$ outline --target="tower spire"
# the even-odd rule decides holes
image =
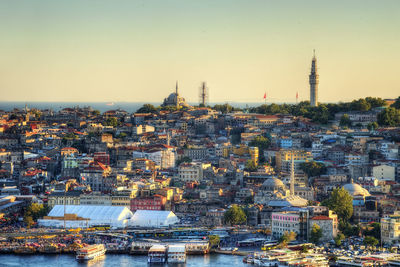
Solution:
[[[318,92],[319,76],[317,70],[317,61],[315,55],[315,48],[313,51],[313,55],[311,67],[311,71],[309,76],[310,92],[310,105],[314,107],[318,105]]]
[[[176,108],[178,111],[179,107],[179,101],[178,86],[178,81],[176,81],[176,96],[175,94],[176,100]]]

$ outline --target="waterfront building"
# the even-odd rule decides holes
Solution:
[[[274,238],[278,239],[287,232],[288,233],[292,232],[296,233],[296,239],[299,240],[304,240],[304,241],[308,240],[308,211],[304,209],[300,209],[295,211],[291,211],[273,212],[271,216],[271,231]]]
[[[387,216],[383,218],[382,217],[380,221],[381,225],[381,239],[382,243],[388,244],[392,244],[396,242],[399,242],[400,238],[400,212],[397,211],[392,215]]]

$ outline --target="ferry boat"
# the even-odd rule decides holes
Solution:
[[[165,263],[167,258],[167,247],[163,245],[154,245],[149,249],[148,254],[148,263]]]
[[[186,250],[185,245],[169,245],[168,248],[168,263],[182,263],[186,262]]]
[[[400,267],[400,255],[395,255],[397,256],[392,257],[394,256],[388,257],[388,261],[387,261],[389,266],[396,266]]]
[[[191,241],[186,243],[186,254],[189,255],[201,255],[208,254],[210,250],[209,243],[210,242],[200,241]]]
[[[97,244],[95,245],[90,245],[82,248],[78,250],[76,256],[76,260],[81,261],[91,260],[101,256],[105,254],[106,250],[105,246],[102,244]]]

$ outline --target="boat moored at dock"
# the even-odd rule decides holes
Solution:
[[[165,263],[167,258],[167,247],[163,245],[154,245],[149,249],[148,254],[148,263]]]
[[[78,250],[76,256],[76,260],[80,261],[84,261],[91,260],[104,255],[106,251],[106,249],[104,245],[102,244],[98,244],[94,245],[90,245],[82,248]]]
[[[179,244],[175,245],[169,245],[168,248],[168,263],[182,263],[186,262],[186,248],[184,244]]]

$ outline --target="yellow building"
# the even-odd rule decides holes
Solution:
[[[292,155],[293,157],[295,170],[299,169],[300,168],[300,164],[304,162],[312,161],[313,159],[311,152],[300,150],[280,150],[276,152],[276,169],[280,171],[290,172],[291,165]]]
[[[248,151],[251,157],[251,160],[257,165],[258,165],[259,155],[259,151],[258,147],[250,147],[249,146]]]

